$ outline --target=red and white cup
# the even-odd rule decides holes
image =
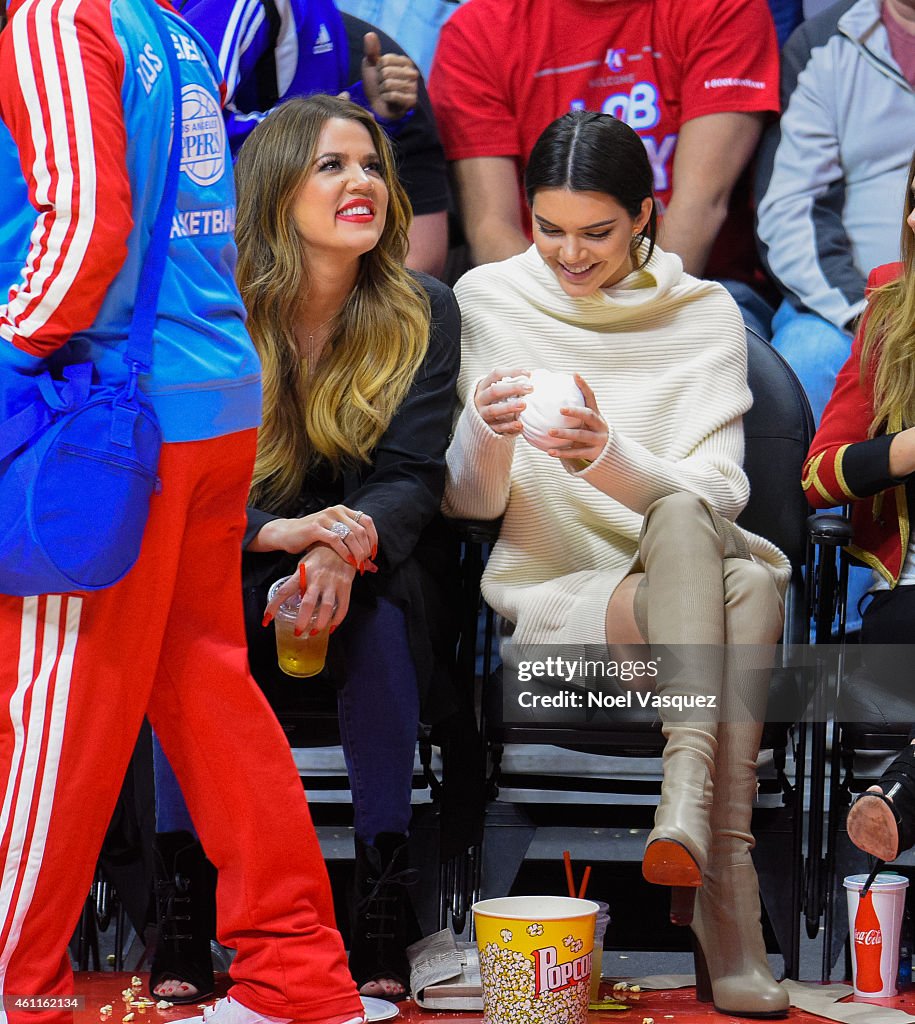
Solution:
[[[868,876],[864,874],[848,875],[844,881],[847,898],[851,946],[854,991],[857,996],[878,998],[895,996],[898,969],[900,933],[905,907],[905,893],[909,883],[907,878],[896,873],[880,872],[876,877],[867,894],[860,896]]]

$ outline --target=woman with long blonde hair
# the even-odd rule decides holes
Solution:
[[[868,282],[868,303],[849,359],[839,374],[820,427],[813,440],[804,471],[804,489],[811,504],[819,508],[851,503],[854,536],[848,552],[873,570],[872,599],[862,614],[861,644],[909,643],[915,622],[915,541],[911,532],[912,476],[915,471],[915,154],[907,178],[901,238],[902,261],[873,269]],[[915,746],[910,744],[883,774],[877,785],[861,795],[849,811],[847,826],[850,839],[863,850],[886,862],[915,844]]]
[[[401,999],[409,982],[404,947],[414,936],[404,889],[414,756],[420,708],[447,661],[450,616],[443,612],[441,581],[451,577],[453,549],[437,517],[444,485],[444,455],[452,419],[460,349],[460,319],[452,292],[439,281],[404,269],[411,213],[384,134],[366,110],[335,97],[290,99],[262,122],[244,145],[237,161],[239,284],[263,371],[263,416],[250,499],[243,568],[246,602],[280,576],[292,577],[267,607],[264,625],[305,579],[298,626],[331,632],[329,660],[340,668],[339,726],[351,782],[356,840],[356,883],[351,915],[350,968],[364,995]],[[173,970],[155,994],[184,996],[180,975]],[[161,791],[159,831],[186,832],[187,824],[173,818],[163,829]]]

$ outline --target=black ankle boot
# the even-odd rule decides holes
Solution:
[[[409,867],[405,835],[379,832],[372,847],[355,838],[355,876],[350,918],[351,929],[349,967],[358,988],[369,982],[389,979],[399,983],[403,989],[402,994],[378,996],[397,1001],[409,995],[409,968],[405,952],[406,946],[420,937],[420,930],[406,888],[416,882],[417,871]]]
[[[154,842],[158,939],[150,973],[150,991],[155,998],[164,998],[175,1004],[198,1003],[213,993],[214,985],[210,943],[215,934],[215,900],[216,870],[206,857],[199,841],[187,831],[157,833]],[[193,995],[156,996],[155,989],[168,979],[193,985],[197,991]]]

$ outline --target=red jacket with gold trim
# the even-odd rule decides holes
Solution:
[[[896,430],[869,439],[868,432],[874,409],[872,373],[861,382],[862,331],[859,327],[848,361],[837,376],[835,387],[813,440],[804,467],[802,484],[808,500],[813,507],[824,508],[851,503],[854,538],[848,552],[875,570],[893,587],[897,584],[909,541],[909,522],[905,480],[892,477],[889,471],[889,449]],[[873,269],[868,280],[868,290],[890,283],[902,273],[902,263],[892,263]]]

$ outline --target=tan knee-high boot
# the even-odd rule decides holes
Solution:
[[[696,495],[680,492],[658,500],[646,511],[638,557],[646,575],[636,594],[636,619],[645,639],[652,644],[674,645],[679,671],[665,674],[656,691],[662,698],[683,697],[685,706],[682,713],[665,706],[660,709],[666,743],[664,752],[662,794],[643,862],[643,875],[651,883],[681,887],[700,886],[711,840],[710,817],[717,750],[717,711],[699,712],[689,702],[700,696],[720,702],[725,636],[723,561],[728,557],[750,558],[743,535]]]
[[[716,780],[711,817],[712,843],[701,889],[698,894],[692,927],[697,943],[697,997],[703,1001],[712,1001],[720,1012],[745,1016],[780,1017],[788,1011],[789,997],[773,977],[768,964],[761,926],[758,881],[750,853],[754,844],[750,826],[757,781],[756,762],[764,720],[772,656],[770,646],[779,632],[782,606],[774,584],[765,568],[738,559],[725,562],[725,591],[741,597],[727,603],[728,653],[717,739]]]

